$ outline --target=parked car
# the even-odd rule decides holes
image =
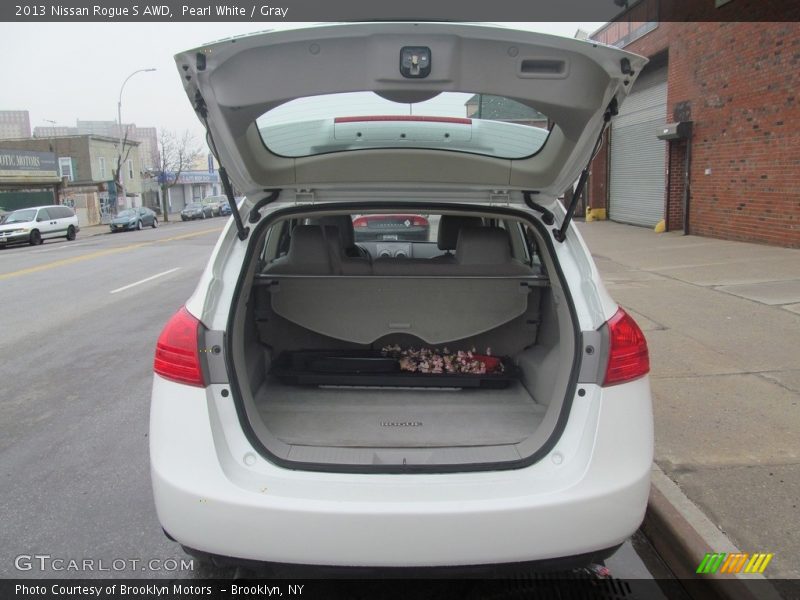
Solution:
[[[356,241],[428,241],[430,227],[428,219],[422,215],[410,214],[374,214],[370,215],[359,215],[353,219],[353,223]]]
[[[642,330],[605,290],[591,255],[558,196],[584,170],[609,121],[648,61],[614,47],[481,24],[370,22],[278,31],[221,41],[175,56],[187,97],[217,139],[219,162],[246,197],[238,208],[242,222],[229,218],[193,295],[167,323],[156,344],[149,435],[152,484],[158,517],[167,535],[196,556],[295,564],[371,567],[460,567],[514,564],[578,567],[607,558],[641,525],[647,503],[654,449],[648,349]],[[477,91],[547,115],[551,130],[511,123],[486,128],[481,118],[463,118],[464,103]],[[420,214],[438,218],[437,240],[357,242],[353,216],[367,214],[404,232]],[[404,243],[403,256],[385,249]],[[312,58],[300,48],[319,48]],[[451,105],[453,117],[438,111]]]
[[[58,205],[35,207],[16,210],[5,216],[5,220],[0,225],[0,246],[18,242],[26,242],[32,245],[37,245],[42,243],[44,239],[63,237],[70,241],[75,239],[80,229],[77,216],[70,207]]]
[[[209,218],[213,215],[213,208],[208,204],[204,205],[199,202],[193,202],[186,205],[182,210],[180,214],[183,221]]]
[[[121,211],[110,221],[109,226],[112,233],[129,230],[140,230],[144,227],[158,228],[158,219],[156,213],[148,207],[138,207]]]
[[[201,202],[204,206],[206,205],[211,207],[212,216],[220,216],[220,210],[222,205],[227,203],[227,197],[220,195],[216,196],[211,196],[204,198]]]

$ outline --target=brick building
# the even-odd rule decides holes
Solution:
[[[668,230],[681,230],[698,235],[787,246],[800,247],[800,22],[737,22],[737,6],[747,5],[739,0],[708,5],[717,13],[704,14],[694,22],[670,22],[658,0],[643,0],[590,36],[597,41],[618,46],[651,59],[613,123],[604,146],[592,164],[588,191],[591,215],[650,227],[664,218]],[[661,140],[666,124],[691,123],[690,137]]]

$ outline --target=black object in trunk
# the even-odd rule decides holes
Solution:
[[[422,373],[401,371],[398,359],[385,356],[381,351],[371,350],[302,350],[282,353],[274,363],[271,373],[285,383],[300,385],[384,386],[389,387],[438,387],[503,389],[519,377],[519,369],[506,357],[501,359],[504,366],[503,372],[482,374],[450,373]]]

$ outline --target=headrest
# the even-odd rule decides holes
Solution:
[[[482,223],[481,217],[468,216],[446,215],[442,215],[440,219],[438,233],[437,245],[439,249],[444,251],[455,250],[457,245],[459,232],[462,227],[480,227]]]
[[[355,246],[355,238],[354,229],[351,217],[348,215],[334,215],[324,217],[312,218],[308,220],[309,224],[324,226],[332,226],[338,228],[338,233],[342,249],[348,249]]]
[[[298,225],[292,230],[290,246],[287,255],[287,262],[299,266],[313,267],[327,271],[330,271],[330,254],[323,235],[322,229],[316,225]]]
[[[511,262],[510,239],[507,230],[497,227],[462,227],[459,234],[456,250],[456,260],[458,264],[467,265],[497,265]]]

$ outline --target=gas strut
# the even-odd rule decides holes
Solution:
[[[572,198],[568,206],[564,220],[559,229],[553,229],[553,236],[557,241],[562,242],[565,240],[566,232],[573,217],[579,198],[582,193],[588,179],[590,165],[600,148],[604,134],[612,117],[618,114],[617,100],[615,96],[610,102],[603,116],[603,124],[599,133],[596,143],[586,166],[583,170],[576,185]]]

